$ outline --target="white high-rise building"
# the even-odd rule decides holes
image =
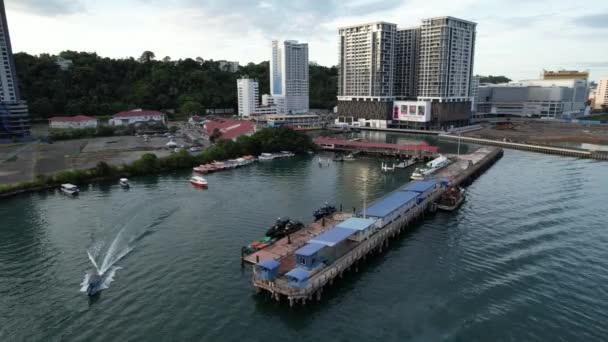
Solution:
[[[5,9],[4,1],[0,0],[0,137],[21,136],[29,135],[29,129],[30,125],[27,104],[23,101],[21,101],[16,77],[16,73]]]
[[[308,44],[290,40],[282,42],[275,40],[272,43],[272,54],[270,64],[270,92],[277,106],[279,113],[304,113],[309,111],[309,77],[308,54]]]
[[[607,78],[601,79],[598,81],[598,85],[596,89],[595,96],[595,100],[594,109],[608,109],[608,76]]]
[[[237,86],[238,108],[239,116],[244,117],[248,117],[252,114],[256,112],[259,102],[259,89],[258,82],[252,79],[237,79]]]

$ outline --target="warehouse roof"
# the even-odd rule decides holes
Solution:
[[[305,256],[310,256],[314,254],[326,246],[324,244],[314,243],[307,243],[305,246],[299,249],[295,252],[296,255]]]
[[[365,211],[365,215],[368,216],[383,218],[407,203],[415,199],[420,194],[416,192],[404,191],[396,191],[376,202]],[[363,215],[363,212],[359,213]]]
[[[317,236],[309,241],[309,243],[314,243],[321,244],[327,246],[332,247],[341,242],[345,240],[356,232],[350,229],[335,227]]]
[[[286,274],[288,276],[296,279],[299,281],[305,280],[309,278],[309,272],[301,268],[294,268]]]
[[[336,227],[343,228],[360,231],[368,228],[374,224],[376,220],[370,219],[360,218],[356,217],[352,217],[341,223],[336,226]]]
[[[422,193],[432,188],[437,184],[437,180],[433,179],[428,179],[430,180],[424,180],[412,182],[411,181],[408,185],[401,189],[403,191],[410,191]]]

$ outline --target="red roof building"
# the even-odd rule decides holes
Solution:
[[[204,124],[204,129],[207,135],[211,136],[216,128],[221,132],[220,140],[233,140],[242,135],[249,135],[253,134],[256,130],[255,124],[250,121],[230,120],[223,120],[219,120],[209,121]]]

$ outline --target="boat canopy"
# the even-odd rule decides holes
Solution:
[[[296,279],[297,281],[301,281],[305,280],[309,278],[309,272],[301,268],[294,268],[285,275],[287,276]]]
[[[299,249],[295,252],[296,255],[303,256],[311,256],[313,255],[323,248],[327,246],[326,245],[317,243],[307,243],[305,246]]]
[[[437,184],[437,180],[433,179],[428,179],[430,180],[424,180],[412,182],[411,181],[408,185],[401,189],[401,191],[409,191],[421,193],[428,191],[428,190],[433,188]]]
[[[324,245],[330,247],[332,247],[341,242],[347,239],[351,236],[357,232],[353,231],[355,230],[343,228],[335,227],[317,236],[309,241],[309,243],[315,243]]]
[[[279,262],[275,260],[270,258],[271,259],[266,259],[259,262],[255,265],[264,268],[268,270],[273,270],[278,268],[280,264]]]
[[[368,208],[367,208],[365,212],[366,216],[370,216],[374,217],[383,218],[387,216],[404,205],[411,201],[414,201],[419,195],[419,193],[407,191],[398,191],[393,193],[392,193],[378,201]],[[361,211],[359,215],[363,215],[363,211]]]
[[[353,217],[337,225],[336,227],[341,228],[349,229],[358,231],[362,231],[367,229],[371,226],[376,222],[376,220],[370,219],[361,218],[355,217]]]
[[[65,183],[67,184],[62,184],[61,187],[67,189],[73,189],[77,188],[77,186],[69,183]]]

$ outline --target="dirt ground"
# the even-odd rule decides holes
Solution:
[[[483,129],[464,133],[463,135],[471,137],[525,143],[548,145],[559,145],[564,143],[608,145],[608,125],[585,125],[568,123],[536,122],[513,122],[511,127],[499,127],[493,124],[488,123],[482,124]]]
[[[154,153],[159,157],[167,156],[172,152],[164,146],[169,140],[164,137],[151,137],[147,143],[142,137],[128,136],[113,137],[95,138],[61,141],[50,144],[38,142],[23,144],[0,145],[0,185],[17,183],[32,180],[37,175],[46,175],[69,169],[86,169],[94,167],[101,160],[113,165],[129,164],[146,153]],[[183,140],[177,139],[176,141],[179,145],[184,144]]]

